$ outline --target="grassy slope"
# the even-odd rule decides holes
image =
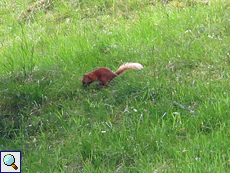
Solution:
[[[212,2],[208,5],[191,1],[173,2],[164,5],[156,4],[152,1],[86,1],[77,3],[71,0],[65,1],[48,1],[43,4],[32,1],[0,1],[0,32],[1,92],[1,115],[0,127],[1,139],[0,150],[21,150],[23,154],[23,172],[75,172],[81,170],[85,172],[153,172],[227,172],[229,168],[229,61],[230,7],[229,3],[219,2]],[[109,88],[99,89],[94,85],[88,88],[82,88],[80,83],[83,74],[103,65],[115,71],[123,62],[141,62],[145,67],[143,71],[131,71],[115,79]]]

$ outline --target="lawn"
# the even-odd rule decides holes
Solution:
[[[1,0],[0,5],[0,143],[0,151],[22,151],[22,172],[67,172],[149,172],[153,173],[168,172],[229,172],[230,166],[230,53],[230,2],[222,0],[127,0],[87,0],[83,1],[67,0]],[[143,70],[131,70],[115,78],[107,88],[97,88],[98,82],[93,83],[88,87],[83,87],[81,83],[83,75],[99,67],[106,67],[115,72],[120,65],[128,62],[138,62],[144,66]]]

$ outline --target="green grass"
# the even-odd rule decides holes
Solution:
[[[228,1],[212,0],[208,2],[193,0],[158,1],[140,0],[129,1],[117,0],[97,1],[51,0],[47,1],[23,0],[1,0],[0,5],[0,97],[0,150],[22,150],[22,172],[147,172],[228,172],[230,167],[229,141],[230,133],[230,96],[229,88],[230,76],[230,5]],[[125,62],[138,62],[144,65],[144,69],[140,71],[130,71],[117,77],[113,80],[108,88],[97,88],[97,82],[86,88],[81,86],[82,75],[98,67],[108,67],[114,71]]]

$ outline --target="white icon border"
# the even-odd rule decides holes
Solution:
[[[21,151],[0,151],[0,155],[1,159],[0,164],[0,173],[21,173]],[[3,160],[4,156],[8,154],[10,154],[14,156],[15,160],[15,164],[18,168],[16,171],[13,167],[5,165],[4,161]]]

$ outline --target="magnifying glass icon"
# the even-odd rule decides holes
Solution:
[[[8,166],[12,166],[16,171],[18,168],[15,164],[15,159],[13,155],[9,154],[8,154],[4,156],[3,160],[4,164]]]

